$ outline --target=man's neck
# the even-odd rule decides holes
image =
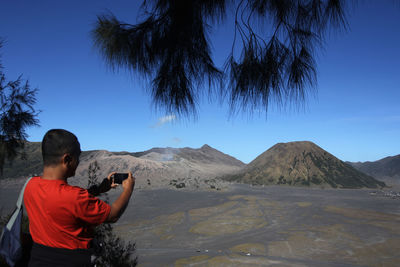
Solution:
[[[44,167],[43,172],[42,179],[49,180],[60,180],[67,181],[67,176],[66,178],[65,171],[59,166],[46,166],[48,167]]]

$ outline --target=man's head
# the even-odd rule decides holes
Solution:
[[[76,136],[72,133],[68,131],[61,129],[52,129],[47,132],[44,137],[42,143],[42,152],[44,167],[54,167],[61,164],[65,166],[67,178],[75,175],[75,171],[79,163],[79,157],[81,152],[80,148],[80,144]]]

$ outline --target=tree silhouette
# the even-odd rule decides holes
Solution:
[[[211,96],[218,95],[229,99],[231,111],[263,109],[267,112],[270,101],[282,105],[303,103],[308,91],[316,86],[316,70],[315,53],[317,48],[321,48],[328,29],[346,28],[345,0],[242,0],[238,1],[224,0],[158,0],[144,1],[141,7],[143,21],[134,25],[122,22],[112,14],[100,15],[92,32],[94,43],[108,64],[114,68],[126,68],[139,73],[151,81],[151,94],[156,106],[164,108],[168,112],[187,115],[196,113],[198,97],[205,91]],[[211,56],[209,33],[212,27],[226,20],[227,9],[234,7],[234,34],[232,48],[222,69],[215,66]],[[238,57],[234,54],[238,49],[242,51]]]
[[[96,245],[95,250],[96,257],[95,262],[95,266],[102,267],[116,266],[129,267],[137,266],[138,262],[138,257],[134,255],[136,250],[135,243],[127,242],[124,241],[114,233],[112,225],[109,223],[104,223],[94,228],[94,237]],[[99,178],[97,173],[100,169],[99,162],[95,161],[90,163],[88,169],[88,190],[90,193],[94,186],[99,185]],[[107,193],[102,193],[103,200],[107,202],[109,201]]]
[[[27,127],[39,125],[37,117],[39,113],[33,107],[36,102],[36,97],[37,89],[31,89],[28,81],[23,81],[20,75],[16,81],[7,81],[0,61],[0,64],[0,129],[0,174],[2,175],[4,164],[6,160],[12,161],[19,154],[25,143],[27,135],[25,131]],[[3,43],[0,39],[0,49]]]

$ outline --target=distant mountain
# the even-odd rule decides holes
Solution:
[[[396,155],[398,156],[393,156],[384,158],[380,160],[372,162],[347,162],[351,165],[358,170],[363,172],[379,180],[387,182],[395,182],[400,183],[400,155]]]
[[[153,148],[149,150],[142,152],[131,153],[133,156],[145,159],[160,161],[187,160],[193,162],[204,164],[213,164],[230,165],[240,167],[244,167],[245,164],[233,157],[223,153],[205,144],[199,149],[187,148],[189,147],[181,148]]]
[[[217,177],[222,177],[227,180],[255,184],[275,184],[309,186],[316,185],[326,185],[336,188],[348,188],[375,187],[384,186],[385,184],[376,180],[372,176],[379,179],[387,177],[395,179],[399,177],[400,155],[386,158],[376,162],[356,163],[344,163],[335,157],[311,142],[293,142],[276,144],[247,165],[240,161],[207,145],[197,149],[191,148],[153,148],[149,150],[140,152],[111,152],[104,150],[83,151],[80,160],[80,164],[72,183],[83,186],[87,186],[87,172],[90,163],[97,161],[100,166],[99,177],[106,177],[111,171],[132,171],[137,178],[137,185],[144,187],[163,187],[168,186],[172,183],[179,184],[183,182],[197,187],[199,183],[207,183]],[[42,171],[41,143],[37,142],[31,143],[27,142],[26,147],[26,160],[17,158],[11,166],[8,162],[4,167],[3,178],[14,178],[40,175]]]
[[[317,185],[327,185],[336,188],[360,188],[364,187],[373,188],[385,186],[385,184],[357,170],[351,166],[338,159],[312,142],[300,142],[278,143],[263,153],[250,163],[237,174],[225,176],[224,179],[241,182],[254,184],[265,185],[277,184],[306,186]]]
[[[188,148],[153,148],[149,150],[141,152],[111,152],[103,150],[83,151],[80,158],[80,163],[73,180],[75,184],[86,186],[87,182],[87,172],[90,163],[97,161],[100,166],[99,177],[105,177],[112,171],[122,172],[127,171],[132,171],[137,179],[137,184],[141,186],[162,187],[171,183],[171,181],[188,180],[199,183],[212,179],[218,176],[234,173],[244,167],[244,163],[207,145],[205,145],[198,149]],[[41,174],[42,170],[42,166],[41,143],[27,143],[27,160],[18,159],[14,161],[12,165],[7,164],[4,170],[3,178],[15,178]]]
[[[26,142],[24,151],[25,151],[24,155],[17,157],[10,165],[10,162],[6,162],[4,166],[2,178],[6,178],[10,177],[15,178],[21,177],[32,176],[41,173],[43,167],[41,149],[41,142]]]

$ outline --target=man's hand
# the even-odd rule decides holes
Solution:
[[[114,188],[118,186],[118,184],[114,183],[112,177],[116,172],[113,172],[109,174],[107,178],[103,178],[105,179],[98,185],[92,185],[88,190],[89,193],[95,196],[97,196],[103,193],[109,192],[108,191],[112,188]]]
[[[110,184],[110,190],[111,188],[115,188],[119,185],[115,183],[114,184],[113,175],[117,172],[113,172],[109,174],[107,178],[109,180]]]
[[[128,204],[128,203],[133,191],[135,183],[135,179],[130,171],[128,174],[128,178],[123,181],[122,183],[123,191],[117,200],[116,200],[112,203],[110,213],[107,219],[107,222],[109,222],[113,223],[117,221],[124,211]]]
[[[122,186],[124,190],[128,190],[133,191],[135,183],[135,179],[130,171],[128,174],[128,178],[126,179],[122,182]]]

